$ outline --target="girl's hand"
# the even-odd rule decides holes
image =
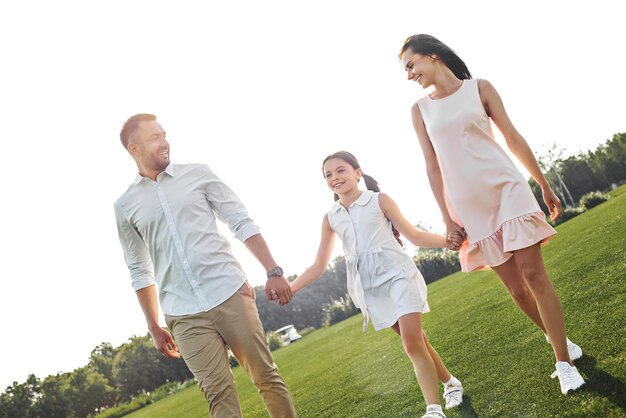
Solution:
[[[542,189],[542,193],[544,201],[550,213],[550,219],[554,222],[562,213],[562,209],[560,201],[556,195],[549,186],[548,188]]]

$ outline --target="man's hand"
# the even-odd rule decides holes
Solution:
[[[291,289],[287,280],[282,276],[271,276],[267,281],[265,287],[265,292],[268,299],[273,300],[277,302],[281,305],[287,304],[293,296]]]
[[[158,327],[150,331],[152,338],[154,344],[158,351],[166,357],[176,359],[181,357],[178,348],[173,339],[170,333],[166,330],[162,328]]]
[[[250,251],[259,261],[267,272],[278,266],[278,265],[273,258],[266,243],[261,234],[255,234],[243,242]],[[273,300],[282,305],[288,303],[293,296],[287,280],[282,276],[270,276],[267,281],[265,287],[265,292],[268,299]]]

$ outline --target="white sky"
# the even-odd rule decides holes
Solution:
[[[262,229],[274,255],[288,274],[298,274],[315,259],[322,216],[333,201],[321,174],[321,161],[327,154],[344,148],[356,154],[365,172],[374,176],[397,202],[407,218],[442,231],[440,217],[425,176],[422,158],[410,121],[409,106],[425,92],[409,82],[395,56],[405,38],[413,33],[431,33],[450,45],[464,59],[475,77],[488,79],[499,89],[511,118],[536,152],[552,142],[571,153],[592,148],[626,128],[623,102],[626,97],[623,16],[618,2],[528,1],[521,3],[486,1],[314,1],[238,1],[225,2],[99,1],[4,1],[0,6],[0,116],[5,169],[1,181],[2,263],[0,305],[4,339],[0,347],[0,392],[15,379],[22,383],[30,372],[42,377],[86,365],[90,351],[104,340],[117,346],[132,335],[146,333],[144,319],[133,293],[116,232],[112,203],[132,181],[137,169],[118,141],[119,127],[128,116],[141,112],[156,113],[168,134],[173,162],[206,162],[236,191]],[[264,272],[240,242],[232,245],[254,286],[264,283]]]

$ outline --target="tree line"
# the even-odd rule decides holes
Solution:
[[[183,382],[193,377],[182,360],[167,359],[154,348],[150,336],[132,336],[129,341],[116,348],[109,343],[102,343],[92,350],[88,364],[71,372],[51,375],[42,380],[31,374],[24,383],[15,382],[0,395],[0,418],[33,418],[76,417],[80,418],[94,416],[97,412],[119,403],[129,401],[135,396],[151,391],[169,382]]]
[[[539,157],[538,159],[547,179],[565,207],[570,209],[578,207],[580,199],[587,193],[595,191],[607,191],[621,184],[626,181],[626,133],[618,133],[593,150],[579,153],[566,158],[562,157],[563,151],[552,146],[545,155]],[[532,178],[529,183],[543,211],[547,214],[549,213],[544,203],[539,185]]]
[[[71,372],[47,376],[42,380],[31,374],[24,383],[15,382],[0,394],[0,418],[16,418],[90,417],[114,405],[128,402],[167,384],[188,381],[192,376],[182,359],[174,360],[163,357],[154,347],[149,335],[132,337],[125,343],[115,348],[109,343],[102,343],[92,350],[88,364]],[[554,147],[539,159],[547,179],[566,207],[575,208],[584,195],[596,190],[605,191],[626,181],[626,133],[618,133],[594,150],[565,158]],[[275,330],[285,325],[293,324],[297,329],[319,328],[355,312],[347,299],[346,268],[344,257],[336,257],[328,267],[321,279],[299,292],[288,305],[282,307],[266,299],[262,286],[255,288],[257,294],[256,303],[265,332]],[[459,270],[458,255],[446,250],[419,250],[413,259],[428,283]],[[531,179],[529,183],[543,210],[547,213],[539,186]]]

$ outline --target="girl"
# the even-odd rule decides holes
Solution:
[[[422,313],[430,311],[426,300],[427,290],[424,280],[411,258],[404,251],[399,236],[399,232],[415,245],[429,248],[444,247],[458,250],[464,238],[459,232],[451,232],[449,238],[418,230],[405,219],[392,199],[379,191],[376,181],[363,173],[355,157],[350,153],[343,151],[328,156],[323,162],[323,172],[328,186],[335,194],[336,202],[323,218],[321,239],[315,263],[290,284],[293,294],[320,278],[326,269],[334,246],[335,233],[339,235],[343,243],[347,270],[348,290],[353,302],[364,314],[364,331],[370,318],[376,331],[390,327],[401,336],[404,348],[413,365],[421,389],[427,405],[426,417],[435,418],[445,417],[440,405],[436,378],[444,382],[446,408],[456,407],[462,402],[463,390],[461,383],[449,373],[438,354],[430,344],[422,330],[421,321]],[[362,176],[369,190],[363,191],[357,186]]]
[[[556,357],[556,370],[551,377],[558,376],[563,395],[580,387],[585,383],[571,360],[582,357],[582,349],[566,338],[562,307],[545,269],[539,246],[557,233],[547,222],[526,181],[503,150],[493,141],[490,118],[502,133],[510,150],[520,161],[541,187],[544,199],[553,220],[561,214],[560,203],[541,171],[533,154],[525,140],[516,130],[506,113],[499,94],[487,80],[473,80],[466,65],[449,47],[430,35],[418,34],[406,39],[399,56],[410,80],[417,81],[423,89],[432,87],[431,93],[418,100],[412,108],[412,119],[423,153],[431,187],[449,233],[456,231],[466,234],[467,240],[460,253],[463,272],[490,267],[496,272],[518,306],[545,334],[547,341],[551,343]]]

